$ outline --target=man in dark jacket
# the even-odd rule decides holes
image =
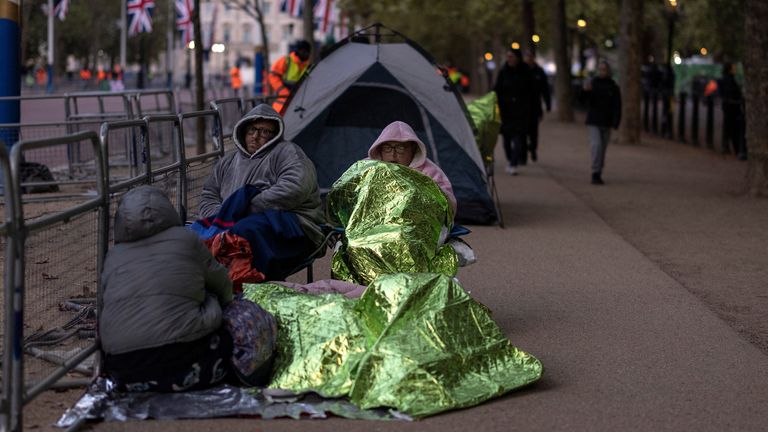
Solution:
[[[723,143],[723,153],[729,152],[729,144],[733,146],[733,151],[737,156],[739,160],[747,160],[747,154],[744,132],[745,128],[744,101],[741,89],[735,78],[736,66],[731,63],[724,63],[722,71],[722,78],[718,86],[718,90],[722,101],[722,107],[724,118],[725,139]]]
[[[532,161],[537,161],[537,149],[539,124],[543,116],[542,103],[544,103],[547,112],[551,112],[551,101],[550,88],[547,76],[543,69],[536,63],[535,54],[531,49],[525,51],[524,58],[525,62],[529,67],[536,82],[537,94],[533,107],[535,115],[527,132],[524,141],[524,150],[526,146],[528,151],[522,151],[520,163],[524,164],[527,160],[527,154],[529,151]]]
[[[524,148],[525,135],[535,117],[534,104],[538,96],[536,83],[529,68],[522,60],[522,56],[519,50],[510,49],[507,53],[507,59],[498,76],[494,88],[498,101],[501,119],[501,130],[505,153],[509,164],[505,170],[510,175],[517,175],[517,166]]]
[[[607,62],[601,61],[598,66],[598,76],[589,81],[585,82],[582,95],[588,105],[588,110],[586,122],[588,126],[590,137],[592,184],[600,185],[604,184],[602,178],[606,150],[610,137],[611,129],[617,129],[621,119],[621,97],[619,87],[611,77],[611,70]]]

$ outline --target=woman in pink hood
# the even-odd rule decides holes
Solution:
[[[441,189],[447,198],[455,214],[457,205],[450,181],[444,172],[433,162],[427,158],[426,146],[417,136],[413,129],[407,124],[401,121],[396,121],[386,126],[367,152],[370,159],[377,160],[404,165],[416,170],[433,179]]]

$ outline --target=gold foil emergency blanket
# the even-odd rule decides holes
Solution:
[[[281,286],[264,284],[245,285],[245,297],[258,303],[278,319],[278,354],[270,387],[300,392],[315,391],[325,396],[346,396],[359,408],[390,407],[418,418],[445,411],[474,405],[540,379],[543,367],[537,359],[513,346],[493,320],[488,309],[471,298],[454,278],[432,273],[410,274],[400,273],[380,276],[368,287],[360,299],[348,299],[338,294],[313,295],[299,293]]]
[[[493,154],[497,141],[501,125],[500,115],[495,92],[490,92],[485,95],[472,101],[467,105],[467,109],[475,126],[475,139],[481,154],[486,163],[493,163]]]
[[[438,186],[432,179],[410,168],[401,165],[371,160],[364,160],[353,164],[334,184],[328,196],[328,212],[331,219],[345,228],[345,237],[342,245],[334,254],[332,262],[332,273],[334,278],[368,286],[378,275],[401,272],[434,272],[452,276],[456,274],[458,262],[455,252],[450,246],[441,244],[444,235],[451,227],[453,214],[447,199]]]

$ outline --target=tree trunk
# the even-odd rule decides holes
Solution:
[[[571,100],[572,96],[571,85],[570,65],[568,49],[567,31],[565,11],[565,0],[556,0],[553,23],[553,33],[556,67],[557,70],[555,84],[556,109],[558,121],[573,122],[574,116]]]
[[[203,45],[200,18],[200,0],[194,0],[193,23],[195,38],[195,46],[194,50],[195,62],[195,84],[196,92],[195,105],[197,112],[205,109],[204,103],[205,95],[203,71]],[[202,154],[206,152],[205,137],[205,120],[202,116],[197,119],[197,142],[196,144],[197,154]]]
[[[643,11],[643,0],[622,0],[620,19],[619,59],[620,86],[622,94],[622,120],[619,131],[619,141],[624,144],[638,144],[641,139],[641,105],[642,99],[641,78],[640,74],[641,70]]]
[[[304,39],[310,43],[311,50],[310,57],[310,62],[315,63],[317,59],[317,50],[315,49],[314,36],[313,9],[313,4],[312,0],[304,0],[303,11],[303,23]]]
[[[748,150],[748,163],[744,186],[745,192],[752,196],[768,197],[768,124],[766,120],[768,116],[768,82],[765,78],[768,74],[768,59],[765,54],[768,50],[768,30],[765,25],[768,15],[768,3],[763,0],[746,0],[745,38],[745,57],[744,61],[745,79],[746,123],[746,138]]]
[[[530,50],[535,53],[535,44],[532,39],[535,32],[535,18],[533,4],[533,0],[523,0],[523,12],[522,14],[524,34],[524,40],[523,47]]]
[[[270,70],[270,58],[269,41],[264,21],[264,17],[258,1],[254,0],[253,8],[255,12],[260,29],[262,43],[263,47],[262,50],[264,58],[264,65],[263,76],[266,77]],[[262,85],[262,94],[267,96],[269,86]],[[260,85],[264,83],[259,83]]]

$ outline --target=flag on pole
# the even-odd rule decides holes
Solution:
[[[152,13],[155,5],[153,0],[127,0],[128,26],[128,36],[134,36],[141,32],[152,32]]]
[[[342,39],[347,37],[349,35],[347,17],[346,13],[340,11],[338,15],[338,19],[339,23],[337,27],[338,27],[338,39]]]
[[[282,0],[280,8],[281,12],[289,14],[291,16],[301,18],[303,11],[303,0]]]
[[[62,21],[64,21],[68,10],[70,0],[55,0],[54,5],[54,16],[58,17]]]
[[[176,24],[177,30],[181,32],[181,39],[184,45],[188,45],[194,38],[194,28],[192,18],[192,14],[194,10],[194,5],[193,0],[176,0],[175,4],[177,15]]]
[[[318,24],[317,28],[323,33],[326,34],[330,32],[337,20],[338,12],[334,0],[318,0],[314,7],[314,16],[315,20]]]
[[[215,31],[217,22],[217,18],[219,7],[219,3],[214,3],[213,8],[212,17],[210,25],[210,30],[208,33],[208,37],[206,43],[203,45],[204,49],[209,50],[212,46],[215,41]]]

